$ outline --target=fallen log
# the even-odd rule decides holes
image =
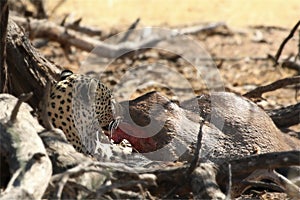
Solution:
[[[53,83],[56,80],[58,80],[61,69],[61,67],[48,60],[43,56],[33,47],[28,39],[25,35],[21,28],[10,19],[8,23],[6,43],[7,43],[6,54],[7,54],[6,61],[8,67],[7,71],[8,77],[8,92],[15,96],[19,96],[23,93],[33,92],[33,98],[29,99],[28,103],[35,109],[39,107],[39,103],[44,93],[44,89],[47,82]]]
[[[10,176],[8,174],[9,182],[7,185],[1,185],[6,190],[1,194],[0,199],[41,199],[49,183],[52,172],[52,165],[42,142],[38,134],[38,132],[44,129],[39,124],[37,120],[32,117],[30,113],[32,110],[28,104],[24,103],[21,106],[19,102],[20,110],[16,109],[17,114],[15,119],[10,117],[15,105],[16,105],[18,100],[14,97],[8,94],[0,94],[0,107],[4,109],[0,109],[0,144],[1,142],[0,151],[0,155],[7,163],[6,167],[9,167]],[[1,174],[6,172],[4,170],[5,163],[1,163]]]
[[[131,33],[131,30],[123,35],[124,38],[119,41],[125,41],[118,44],[111,44],[100,41],[84,35],[79,34],[79,32],[69,29],[66,27],[57,25],[53,22],[47,20],[27,19],[21,17],[13,16],[11,18],[18,24],[24,27],[30,27],[30,37],[35,38],[47,38],[53,41],[59,42],[60,44],[68,46],[73,46],[82,50],[95,54],[100,57],[103,57],[112,59],[120,57],[133,51],[140,50],[144,50],[147,48],[152,48],[158,45],[162,41],[166,41],[169,39],[180,36],[190,34],[197,34],[201,32],[205,32],[212,31],[220,27],[228,29],[225,23],[215,23],[178,29],[169,30],[166,35],[166,29],[156,35],[154,34],[139,41],[135,42],[130,42],[123,40],[127,38],[126,35]],[[140,30],[139,33],[143,33]]]
[[[117,45],[109,44],[99,41],[87,36],[78,34],[77,32],[58,25],[52,22],[45,20],[41,20],[31,19],[27,20],[21,17],[11,17],[15,22],[24,27],[31,27],[31,37],[37,37],[48,38],[53,41],[59,42],[61,44],[69,46],[75,46],[75,47],[85,51],[90,52],[98,56],[108,58],[116,58],[135,50],[152,47],[156,44],[164,39],[164,37],[152,37],[137,43],[122,43]]]

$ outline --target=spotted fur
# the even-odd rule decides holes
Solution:
[[[85,153],[91,151],[86,148],[88,142],[94,142],[90,139],[91,135],[95,137],[96,132],[102,129],[107,129],[109,125],[114,119],[113,100],[111,90],[98,80],[84,75],[74,74],[68,70],[64,70],[61,75],[61,80],[52,86],[48,100],[47,113],[54,127],[61,129],[65,134],[67,139],[74,147],[77,151]]]

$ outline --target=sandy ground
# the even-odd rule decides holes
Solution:
[[[147,26],[162,26],[167,25],[171,26],[184,25],[207,22],[220,21],[225,21],[229,26],[238,27],[243,27],[251,25],[258,25],[281,26],[288,28],[292,27],[300,19],[300,0],[212,0],[136,0],[65,0],[63,4],[57,10],[53,17],[56,18],[68,13],[75,18],[83,17],[83,23],[96,26],[103,28],[109,28],[122,26],[127,27],[140,16],[142,25]],[[47,8],[52,10],[59,0],[47,0]]]

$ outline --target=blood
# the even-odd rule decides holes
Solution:
[[[113,132],[110,137],[115,143],[119,143],[124,139],[128,140],[135,150],[136,150],[141,153],[150,152],[156,150],[157,144],[157,143],[153,138],[148,136],[149,134],[143,130],[142,130],[136,126],[123,122],[121,122],[117,129],[113,131]]]

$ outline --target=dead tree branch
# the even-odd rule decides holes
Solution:
[[[140,20],[140,18],[137,18],[133,24],[131,24],[131,25],[126,32],[124,36],[120,39],[119,43],[121,43],[127,41],[128,37],[130,36],[133,31],[137,26]]]
[[[204,26],[198,26],[181,29],[175,29],[171,31],[170,35],[154,36],[149,37],[141,41],[137,42],[126,42],[120,43],[116,45],[112,44],[108,44],[83,35],[78,34],[78,32],[71,30],[69,30],[52,22],[44,20],[40,20],[32,19],[26,20],[25,18],[13,16],[12,18],[16,23],[25,27],[31,27],[31,37],[36,37],[49,38],[50,40],[58,42],[65,45],[70,45],[85,51],[87,51],[97,55],[98,56],[108,58],[116,58],[133,51],[149,48],[156,46],[159,42],[168,40],[168,39],[179,36],[189,34],[196,34],[203,31],[213,30],[221,26],[221,27],[225,26],[224,23],[217,23],[211,24]]]
[[[254,155],[242,158],[231,160],[220,165],[218,168],[217,176],[216,177],[217,181],[222,188],[226,188],[225,184],[227,181],[229,172],[228,163],[231,163],[232,180],[235,190],[230,193],[235,197],[243,193],[250,186],[244,183],[246,182],[240,182],[243,180],[253,180],[257,181],[266,180],[270,180],[283,187],[288,194],[293,197],[300,195],[295,193],[295,190],[289,190],[289,188],[284,186],[290,183],[288,181],[282,182],[282,177],[269,173],[269,169],[274,169],[284,167],[295,166],[300,166],[300,151],[288,151],[286,152],[276,152]],[[295,188],[297,187],[293,184],[290,184]],[[260,175],[254,175],[258,173]]]
[[[290,77],[278,80],[268,85],[264,86],[257,87],[257,88],[251,91],[250,91],[243,95],[244,96],[248,98],[261,98],[261,95],[264,93],[276,90],[280,88],[286,87],[286,86],[295,84],[299,84],[300,82],[300,76],[293,76],[295,77]]]
[[[27,94],[21,94],[19,98],[18,99],[17,103],[12,111],[10,119],[8,123],[13,124],[16,120],[19,109],[22,103],[27,101],[28,99],[32,97],[33,93],[31,92]]]
[[[287,151],[285,152],[275,152],[255,155],[228,161],[231,165],[232,171],[232,176],[234,177],[238,177],[239,175],[246,174],[250,173],[258,169],[273,169],[282,167],[286,167],[296,165],[300,166],[300,151]],[[223,180],[224,176],[228,176],[228,163],[226,162],[219,167],[219,171],[218,178],[219,180]]]
[[[300,103],[297,103],[297,104],[285,107],[279,109],[271,110],[267,111],[268,115],[272,118],[273,122],[275,123],[277,127],[287,127],[295,125],[300,123]]]
[[[283,191],[290,197],[293,199],[299,199],[300,197],[300,191],[299,187],[282,175],[276,172],[274,169],[270,168],[271,169],[262,169],[256,170],[244,179],[239,190],[244,191],[251,187],[252,187],[251,182],[258,182],[256,181],[262,182],[263,180],[267,180],[271,181],[277,184],[275,185],[279,188],[276,190],[280,192]],[[277,189],[272,184],[270,189]],[[268,187],[268,184],[264,186]]]
[[[190,175],[195,169],[199,164],[200,162],[200,155],[199,157],[200,153],[202,144],[202,138],[203,134],[202,130],[204,122],[202,122],[202,124],[200,126],[197,139],[195,154],[193,159],[190,165],[189,172],[188,170],[188,175]]]
[[[41,199],[49,183],[52,172],[52,166],[43,144],[36,131],[41,131],[43,128],[39,125],[37,120],[33,118],[29,111],[33,110],[24,102],[20,107],[17,121],[9,126],[7,126],[7,122],[11,119],[9,117],[17,102],[17,98],[7,94],[0,94],[0,107],[5,109],[0,109],[0,131],[1,135],[0,140],[1,144],[0,149],[0,156],[5,158],[12,175],[9,182],[1,196],[0,199]],[[3,163],[1,163],[1,174],[3,169]]]
[[[64,23],[60,24],[63,26],[67,28],[67,29],[71,29],[81,33],[83,33],[90,36],[101,36],[102,32],[100,29],[84,26],[80,26],[81,18],[71,23],[65,23],[65,21],[68,16],[68,14],[65,19],[64,17]]]
[[[281,54],[283,49],[286,44],[294,35],[296,31],[300,24],[300,20],[299,20],[292,29],[289,34],[283,41],[280,46],[275,56],[274,61],[275,62],[274,65],[277,65],[278,64],[278,60]]]
[[[216,30],[217,28],[221,28],[228,29],[226,23],[222,22],[215,22],[217,23],[213,23],[206,25],[201,25],[193,26],[185,28],[179,29],[174,29],[177,30],[179,33],[179,35],[194,35],[198,34],[202,32],[212,32]]]
[[[82,35],[79,35],[76,31],[70,30],[66,30],[66,28],[61,26],[56,25],[55,23],[44,20],[39,20],[33,19],[27,20],[24,18],[17,17],[13,17],[13,20],[20,25],[24,27],[30,26],[32,30],[31,34],[35,37],[49,38],[51,40],[67,45],[71,45],[82,50],[90,52],[97,55],[101,57],[112,58],[116,58],[122,55],[136,50],[154,46],[159,42],[165,38],[157,37],[152,37],[138,43],[122,43],[118,45],[107,44],[98,40]]]

